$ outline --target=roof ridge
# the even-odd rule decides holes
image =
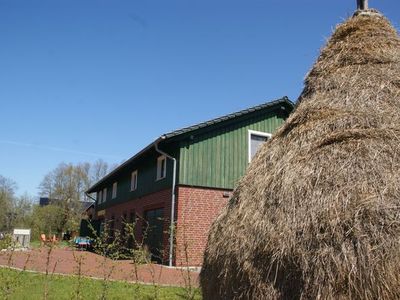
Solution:
[[[287,96],[283,96],[283,97],[254,106],[231,113],[205,121],[188,126],[177,129],[166,133],[161,135],[164,139],[169,138],[186,133],[191,131],[209,126],[215,124],[240,116],[244,115],[248,113],[257,111],[277,104],[281,102],[285,102],[290,104],[294,106],[294,104]]]

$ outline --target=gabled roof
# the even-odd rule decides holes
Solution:
[[[236,112],[200,123],[187,127],[176,130],[162,135],[158,138],[122,164],[116,168],[92,186],[85,193],[91,193],[95,192],[98,187],[111,177],[138,158],[151,149],[154,148],[155,144],[174,138],[179,138],[179,137],[197,130],[212,126],[238,118],[265,109],[283,105],[291,107],[289,108],[294,108],[294,103],[285,96],[279,99],[272,101]]]

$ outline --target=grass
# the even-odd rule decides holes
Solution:
[[[59,300],[66,299],[76,299],[76,288],[78,284],[78,278],[74,276],[51,275],[47,280],[44,274],[35,273],[20,271],[4,268],[0,268],[0,278],[7,278],[13,282],[8,299],[22,300],[27,299],[33,300],[38,299],[43,299],[45,281],[48,280],[48,299],[55,299]],[[185,299],[185,289],[177,287],[165,287],[127,283],[126,282],[113,281],[109,283],[109,289],[107,293],[107,299],[178,299]],[[80,299],[99,299],[102,287],[102,281],[88,278],[81,278],[81,290]],[[5,283],[0,280],[0,292],[4,295]],[[192,300],[201,300],[200,291],[196,290],[195,296]]]
[[[39,248],[42,246],[40,240],[32,240],[30,243],[30,247],[34,249]],[[60,241],[56,244],[58,248],[63,248],[71,246],[70,242],[66,241]]]

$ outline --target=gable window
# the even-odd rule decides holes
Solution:
[[[116,198],[117,194],[117,182],[115,182],[113,183],[112,192],[112,199]]]
[[[102,203],[102,192],[101,189],[98,193],[97,199],[98,201],[97,200],[98,204]]]
[[[103,191],[103,202],[105,202],[107,197],[107,188],[104,188]]]
[[[137,188],[137,182],[138,172],[136,169],[133,173],[132,171],[131,178],[131,191],[135,191]]]
[[[155,179],[159,180],[162,179],[166,177],[166,158],[163,154],[162,156],[159,156],[157,160],[157,178]]]
[[[271,134],[263,132],[250,130],[248,132],[248,161],[250,162],[261,146],[264,142],[271,138]]]

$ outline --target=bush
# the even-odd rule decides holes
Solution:
[[[6,234],[3,239],[0,240],[0,250],[5,249],[7,249],[13,246],[13,239],[11,234]]]

